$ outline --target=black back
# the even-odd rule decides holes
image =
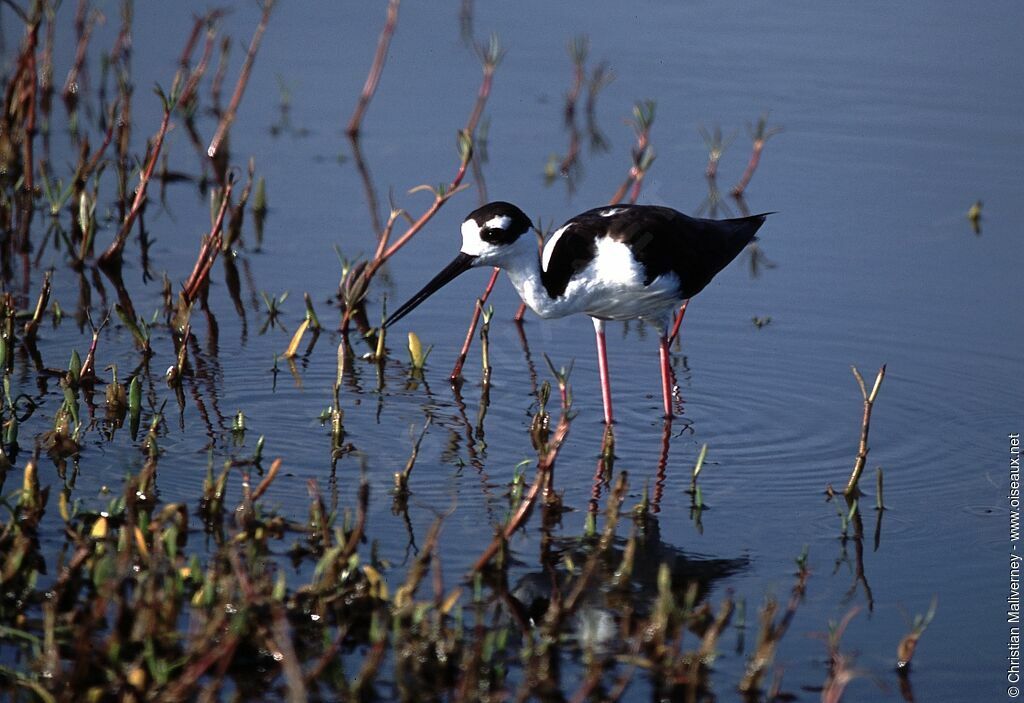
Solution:
[[[572,276],[586,267],[595,256],[597,239],[606,236],[628,245],[645,273],[644,285],[648,285],[659,276],[670,271],[676,273],[680,281],[680,298],[688,298],[697,294],[751,241],[765,220],[766,214],[723,220],[692,218],[668,207],[639,205],[611,205],[583,212],[565,224],[571,224],[562,234],[541,277],[549,295],[556,297],[563,295]],[[609,217],[599,214],[613,209],[622,209]]]

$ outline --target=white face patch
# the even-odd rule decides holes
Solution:
[[[541,265],[543,271],[547,271],[551,256],[560,238],[564,233],[573,223],[569,223],[555,231],[549,240],[545,243],[542,254]]]
[[[512,218],[505,215],[493,217],[481,226],[471,217],[462,222],[461,229],[463,244],[461,250],[464,253],[476,256],[480,256],[486,253],[495,251],[501,248],[491,243],[485,242],[480,235],[481,231],[486,228],[493,229],[508,230],[512,224]]]
[[[466,220],[462,223],[461,230],[463,242],[461,249],[462,252],[470,255],[479,256],[488,245],[480,238],[480,226],[471,218]]]
[[[626,211],[626,208],[609,208],[598,213],[602,217],[610,217]]]
[[[484,227],[495,229],[507,230],[511,227],[512,219],[508,216],[501,215],[503,216],[497,216],[491,219],[484,224]]]

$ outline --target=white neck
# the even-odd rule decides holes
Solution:
[[[549,295],[542,281],[540,256],[532,242],[528,242],[531,250],[527,251],[520,250],[503,262],[502,266],[523,302],[541,318],[558,318],[578,311],[565,297],[553,298]]]
[[[463,225],[463,243],[462,252],[477,257],[474,266],[496,266],[504,269],[523,302],[542,318],[555,318],[582,311],[581,300],[565,295],[553,299],[542,283],[541,259],[536,240],[531,236],[521,236],[509,245],[498,246],[482,241],[478,233],[479,228],[471,219]]]

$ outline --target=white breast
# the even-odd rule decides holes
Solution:
[[[551,298],[544,289],[536,257],[531,260],[525,254],[509,261],[504,268],[520,296],[535,313],[544,318],[556,318],[581,312],[604,319],[617,320],[635,319],[641,317],[661,322],[680,301],[678,276],[672,272],[659,276],[645,287],[646,273],[627,245],[604,236],[595,242],[595,256],[585,267],[574,274],[561,297]],[[569,225],[555,232],[545,246],[540,263],[546,270],[555,246]]]
[[[627,245],[609,238],[602,238],[596,241],[596,255],[593,261],[570,280],[564,297],[579,299],[578,309],[593,316],[606,319],[621,320],[639,318],[660,319],[679,302],[679,279],[673,272],[656,277],[649,285],[644,285],[646,272],[635,258]]]
[[[594,275],[595,279],[610,285],[625,285],[638,284],[642,286],[645,274],[643,269],[634,257],[630,248],[625,244],[614,240],[608,237],[603,237],[596,240],[596,247],[595,258],[591,265],[594,269]]]

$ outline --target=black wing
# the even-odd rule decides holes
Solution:
[[[592,225],[580,222],[580,218],[576,217],[567,222],[541,275],[542,282],[549,296],[556,298],[563,295],[572,277],[587,266],[596,256],[596,240],[601,233],[596,231]]]
[[[715,220],[689,217],[671,208],[654,206],[617,206],[623,208],[622,212],[604,218],[598,214],[611,208],[601,208],[589,211],[580,216],[593,226],[599,226],[611,237],[628,245],[637,261],[645,268],[645,285],[649,285],[657,277],[670,271],[676,273],[680,281],[680,296],[686,298],[696,295],[755,238],[755,234],[765,220],[766,214],[733,219]]]

